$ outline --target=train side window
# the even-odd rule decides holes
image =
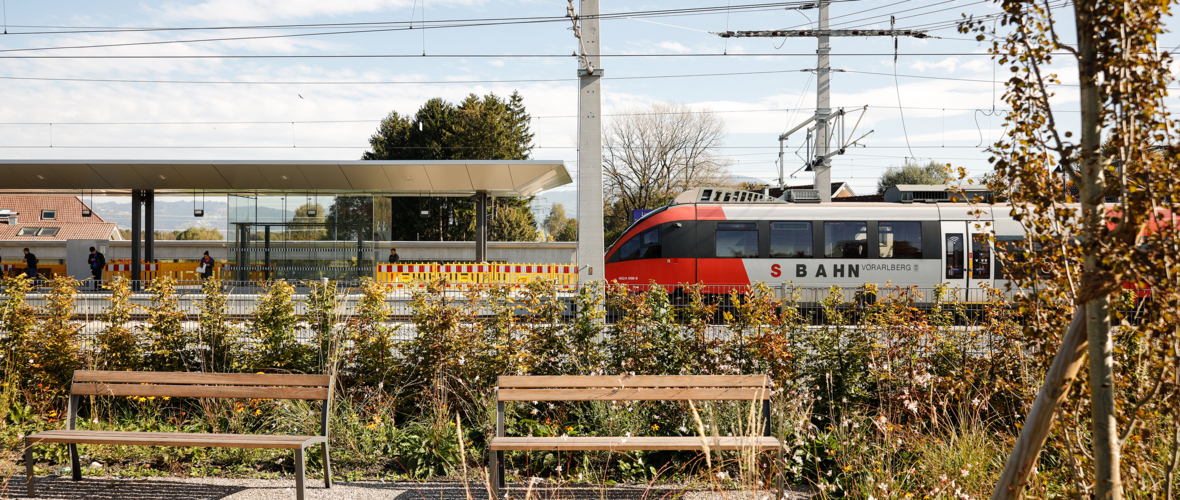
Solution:
[[[1024,239],[1021,237],[1005,236],[997,236],[996,239],[995,279],[1010,279],[1023,277],[1013,269],[1006,268],[1005,263],[1020,263],[1025,261],[1024,254]]]
[[[813,235],[811,222],[770,222],[770,258],[813,258]]]
[[[641,242],[640,254],[639,258],[644,259],[661,258],[662,250],[659,237],[659,228],[653,228],[641,234],[640,238]]]
[[[868,245],[867,236],[867,223],[862,221],[856,222],[824,222],[824,232],[825,258],[867,258],[867,249]]]
[[[622,245],[619,252],[619,261],[631,260],[639,258],[640,242],[640,237],[633,237]]]
[[[922,247],[921,222],[914,221],[896,222],[880,221],[878,225],[879,240],[879,254],[881,258],[914,259],[919,259],[923,257]]]
[[[945,279],[962,279],[964,276],[964,247],[963,234],[959,233],[947,233],[945,239],[945,256],[946,268]]]
[[[972,233],[971,262],[971,275],[972,279],[991,279],[991,250],[990,243],[986,234],[982,233]]]
[[[715,246],[715,257],[740,258],[757,258],[759,254],[759,244],[757,227],[755,223],[723,223],[717,223]]]

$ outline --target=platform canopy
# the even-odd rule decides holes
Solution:
[[[139,160],[0,160],[0,193],[87,193],[119,195],[130,194],[132,190],[154,190],[156,195],[204,193],[272,193],[375,194],[395,196],[470,196],[480,192],[496,197],[523,197],[573,182],[562,161],[535,160],[423,161],[257,161]]]

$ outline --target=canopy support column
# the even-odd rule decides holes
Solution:
[[[268,282],[271,278],[270,269],[270,253],[271,231],[271,225],[265,225],[264,246],[264,280]]]
[[[150,263],[155,261],[154,256],[154,235],[155,231],[154,220],[154,190],[143,190],[144,224],[144,261]]]
[[[487,192],[481,191],[475,195],[476,201],[476,226],[475,230],[476,248],[475,262],[487,262],[487,244],[488,230],[487,226],[488,222],[487,217]]]
[[[141,269],[141,231],[142,203],[143,195],[141,190],[135,189],[132,193],[131,222],[131,264],[130,273],[133,291],[140,291]]]

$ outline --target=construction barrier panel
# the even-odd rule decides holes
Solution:
[[[170,277],[179,285],[199,285],[201,281],[201,275],[195,271],[200,264],[197,262],[183,262],[179,263],[150,263],[141,265],[141,279],[147,281],[163,277]],[[131,264],[124,261],[120,263],[108,263],[103,274],[104,283],[119,277],[131,280]],[[213,279],[221,279],[222,264],[214,264]]]
[[[445,279],[448,285],[458,286],[475,284],[486,285],[524,285],[534,281],[553,280],[559,285],[568,286],[576,286],[578,282],[577,266],[568,265],[521,264],[388,264],[378,265],[376,271],[376,281],[398,287],[419,287],[438,279]]]
[[[39,276],[46,279],[65,275],[67,275],[66,264],[40,264],[37,268]],[[14,277],[25,274],[26,266],[24,263],[5,263],[0,265],[0,276],[9,277]]]

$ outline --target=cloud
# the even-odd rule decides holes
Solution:
[[[925,72],[928,69],[938,68],[943,69],[948,73],[953,73],[959,65],[960,63],[959,59],[955,57],[950,57],[937,62],[932,62],[924,60],[918,60],[909,65],[910,68],[921,72]]]
[[[229,20],[241,22],[254,22],[278,19],[296,19],[301,18],[345,15],[404,9],[410,8],[415,4],[415,0],[358,0],[336,1],[308,0],[208,0],[194,5],[169,2],[157,8],[147,8],[152,12],[171,19],[212,20]],[[473,5],[479,0],[447,0],[440,2],[431,2],[435,5],[446,4]]]
[[[678,42],[663,41],[665,42],[659,42],[658,47],[674,52],[679,53],[688,53],[692,51],[691,49]]]

